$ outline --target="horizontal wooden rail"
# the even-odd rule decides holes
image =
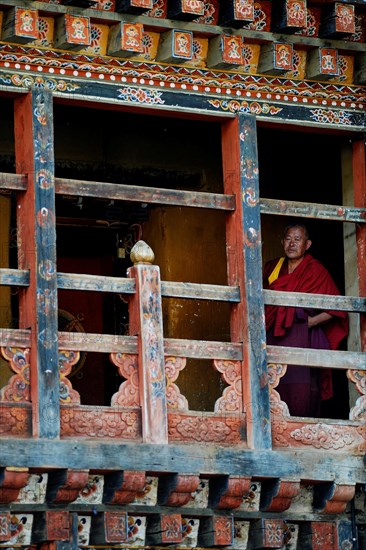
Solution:
[[[167,297],[201,299],[231,302],[240,302],[240,291],[239,287],[235,287],[216,285],[205,284],[187,283],[161,281],[161,290],[162,296]]]
[[[55,178],[55,188],[57,194],[76,196],[93,197],[114,200],[118,200],[154,204],[160,204],[203,208],[219,210],[235,211],[235,196],[219,194],[155,188],[141,186],[112,183],[96,182]]]
[[[366,297],[339,296],[320,294],[314,294],[287,292],[283,292],[267,290],[263,290],[264,303],[270,305],[296,307],[302,307],[326,310],[338,310],[343,311],[365,313],[366,311]]]
[[[113,335],[103,334],[76,332],[61,332],[58,332],[58,345],[60,350],[79,351],[110,353],[119,353],[138,354],[138,342],[136,336]],[[165,356],[177,356],[198,359],[215,359],[238,360],[242,360],[242,345],[238,343],[192,340],[164,339],[164,350]],[[0,346],[5,346],[27,348],[31,346],[31,330],[7,329],[0,329]]]
[[[24,270],[10,269],[4,268],[0,270],[0,285],[17,286],[29,286],[29,270]]]
[[[303,366],[327,368],[342,369],[346,370],[350,369],[357,370],[366,370],[366,354],[361,352],[341,351],[310,349],[276,346],[267,346],[267,363],[277,363],[299,365]]]
[[[334,220],[345,222],[362,223],[366,223],[366,208],[361,208],[311,203],[307,203],[283,200],[260,198],[260,210],[262,214],[266,214],[312,218]]]
[[[57,285],[59,289],[106,292],[126,294],[135,294],[135,280],[126,278],[101,276],[95,275],[66,273],[58,272],[57,275]]]
[[[22,174],[18,174],[6,173],[0,172],[0,192],[6,191],[25,191],[27,188],[27,176]]]

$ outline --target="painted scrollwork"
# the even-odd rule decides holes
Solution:
[[[242,386],[241,365],[241,361],[219,360],[214,360],[213,363],[215,369],[222,374],[222,379],[229,385],[224,390],[222,396],[216,401],[214,411],[217,412],[238,412],[242,410]]]
[[[186,358],[176,357],[166,357],[165,360],[166,388],[166,394],[167,404],[170,409],[183,410],[188,411],[189,407],[188,402],[185,396],[181,394],[179,387],[174,383],[177,379],[179,375],[180,371],[184,369],[186,365]]]
[[[70,403],[80,404],[80,395],[77,391],[73,389],[70,380],[66,377],[72,372],[72,367],[79,361],[80,357],[80,352],[68,351],[60,350],[58,355],[59,373],[60,401],[61,404]]]
[[[270,406],[272,415],[280,416],[289,417],[290,415],[288,407],[286,403],[282,401],[279,393],[275,389],[278,385],[281,379],[285,374],[287,370],[287,365],[280,364],[276,363],[268,363],[267,367],[268,371],[268,380],[270,391]]]
[[[354,383],[357,390],[361,395],[357,400],[355,406],[350,410],[350,414],[349,416],[351,420],[359,421],[366,420],[366,371],[354,370],[348,370],[347,375],[348,379]]]
[[[21,402],[30,402],[30,365],[29,361],[30,349],[28,348],[23,349],[14,347],[1,347],[1,354],[9,363],[10,368],[16,373],[9,379],[8,384],[0,390],[0,401]]]
[[[110,356],[112,363],[118,367],[118,372],[122,378],[126,379],[120,386],[118,392],[112,396],[111,405],[114,407],[140,407],[139,386],[139,381],[137,357],[136,355],[121,353],[111,353]]]

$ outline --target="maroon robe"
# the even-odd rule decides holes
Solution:
[[[310,329],[308,327],[308,316],[318,315],[319,311],[306,308],[266,305],[265,310],[266,317],[267,345],[275,345],[319,349],[337,349],[341,341],[348,333],[348,314],[341,311],[327,311],[333,318],[324,325],[318,325]],[[302,416],[317,416],[319,399],[329,399],[332,395],[331,371],[327,369],[313,369],[299,366],[289,365],[286,374],[281,379],[278,389],[281,396],[288,404],[291,414]],[[320,262],[314,259],[310,254],[306,254],[301,262],[292,273],[288,273],[287,260],[283,263],[277,279],[270,284],[268,278],[277,264],[278,259],[267,263],[264,270],[264,288],[272,290],[321,294],[339,295],[339,291],[329,273]]]

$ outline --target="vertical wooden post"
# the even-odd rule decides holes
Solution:
[[[353,143],[353,169],[354,191],[354,206],[362,208],[366,208],[366,166],[365,143],[363,140]],[[356,234],[358,265],[358,270],[359,296],[366,296],[366,224],[356,224]],[[360,314],[360,329],[361,351],[366,351],[366,314]]]
[[[232,308],[231,325],[231,341],[243,342],[243,367],[242,372],[244,405],[247,417],[247,433],[249,446],[256,449],[271,449],[271,437],[268,382],[266,364],[266,340],[264,322],[264,308],[262,294],[262,266],[258,171],[256,121],[253,116],[239,115],[234,119],[224,123],[222,130],[222,138],[224,189],[225,193],[237,195],[236,211],[227,217],[227,253],[229,285],[239,285],[241,294],[241,302]]]
[[[140,401],[142,409],[142,433],[144,442],[161,444],[168,443],[166,388],[164,360],[163,327],[162,312],[160,271],[158,266],[151,265],[154,260],[154,255],[150,247],[143,241],[138,241],[131,251],[131,256],[134,266],[128,270],[128,276],[136,280],[136,293],[130,298],[129,313],[129,334],[138,336],[138,354],[140,397]]]
[[[50,439],[59,437],[59,388],[57,322],[56,238],[55,222],[54,173],[53,133],[53,111],[52,94],[43,90],[33,90],[14,101],[15,129],[16,172],[28,175],[28,185],[26,193],[18,193],[17,205],[18,257],[18,268],[30,270],[30,286],[21,291],[19,297],[19,319],[20,328],[31,328],[31,394],[33,413],[33,436]]]

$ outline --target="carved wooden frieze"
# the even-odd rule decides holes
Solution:
[[[122,410],[118,408],[104,407],[96,407],[64,405],[60,409],[61,430],[62,436],[81,437],[109,438],[138,439],[141,437],[141,413],[137,410]]]
[[[146,486],[146,473],[138,471],[116,471],[105,475],[104,482],[103,503],[112,504],[124,504],[133,502],[137,496],[143,494]]]
[[[9,503],[17,500],[20,490],[27,485],[29,477],[29,473],[28,468],[9,468],[0,468],[0,503]]]
[[[160,505],[173,506],[182,506],[192,502],[193,506],[193,495],[198,488],[200,481],[199,475],[193,474],[168,474],[159,478],[158,495],[158,502]]]
[[[209,413],[193,413],[189,414],[177,413],[168,413],[168,432],[170,441],[195,442],[212,442],[217,443],[230,444],[242,442],[242,434],[244,427],[245,419],[244,415],[240,416],[233,414],[222,415]]]
[[[29,403],[27,407],[25,404],[17,406],[11,403],[0,403],[0,436],[16,436],[29,437],[31,430],[31,409]]]

